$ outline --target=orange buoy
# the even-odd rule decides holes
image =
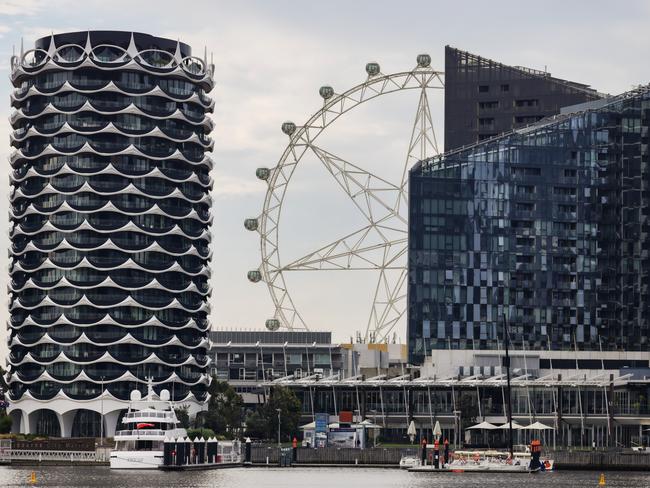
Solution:
[[[36,473],[33,471],[32,471],[29,482],[32,484],[35,484],[37,481],[36,477]]]
[[[605,486],[606,484],[605,477],[604,473],[601,473],[600,476],[598,485],[601,486]]]

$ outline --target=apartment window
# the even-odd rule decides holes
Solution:
[[[483,102],[479,102],[479,109],[482,110],[491,109],[495,109],[499,107],[499,102],[497,101],[485,101]]]
[[[514,166],[511,169],[513,175],[518,176],[541,176],[541,168],[519,167]]]
[[[501,84],[501,92],[509,92],[509,84]]]
[[[489,92],[489,86],[487,85],[479,85],[478,89],[479,93],[485,93]]]
[[[479,118],[479,127],[489,127],[493,126],[494,122],[494,118]]]
[[[516,244],[519,246],[532,246],[536,243],[533,237],[517,237],[516,240]]]
[[[575,169],[564,169],[563,172],[564,177],[576,177],[577,175],[577,170]]]
[[[529,202],[516,202],[515,205],[515,210],[522,211],[534,211],[535,209],[535,203]]]
[[[559,195],[565,195],[574,196],[578,193],[575,187],[554,187],[553,192],[554,194]]]
[[[564,265],[568,265],[575,264],[576,260],[575,256],[554,256],[553,259],[553,264]]]
[[[562,247],[575,248],[576,246],[576,240],[574,239],[559,239],[558,242],[558,247]]]
[[[576,223],[574,222],[553,222],[553,227],[555,231],[575,231],[576,229]]]
[[[540,115],[533,115],[529,116],[516,116],[515,119],[515,123],[520,124],[529,124],[534,123],[544,118],[544,116]]]
[[[535,107],[539,106],[539,100],[537,99],[517,99],[519,100],[515,100],[515,107]]]
[[[516,194],[521,195],[531,195],[535,193],[535,186],[531,185],[517,185],[516,188]]]
[[[478,138],[479,141],[482,141],[496,136],[498,134],[494,133],[479,133]]]
[[[524,228],[529,229],[533,228],[533,222],[529,220],[512,220],[511,223],[511,227],[516,229],[517,228]]]
[[[576,211],[576,205],[570,204],[559,204],[558,207],[558,211],[562,213],[575,213]]]

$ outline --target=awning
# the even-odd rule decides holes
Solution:
[[[527,426],[523,427],[523,429],[530,430],[553,430],[555,429],[538,421]]]
[[[467,429],[464,430],[491,430],[498,429],[498,427],[497,426],[486,421],[480,423],[467,428]]]
[[[357,427],[362,427],[366,429],[382,429],[382,427],[374,423],[368,419],[361,421],[360,423],[355,425]]]
[[[519,430],[524,428],[522,425],[513,420],[512,423],[512,429],[515,430]],[[510,428],[510,426],[509,422],[507,422],[502,425],[496,428],[506,430]]]

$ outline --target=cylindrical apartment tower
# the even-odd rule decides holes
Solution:
[[[55,35],[37,40],[35,48],[12,58],[12,137],[11,243],[9,397],[15,432],[70,436],[100,436],[100,419],[103,413],[106,436],[112,434],[134,388],[146,393],[148,378],[152,378],[155,391],[170,390],[174,399],[198,411],[207,394],[208,334],[210,190],[212,161],[205,153],[214,146],[208,136],[213,124],[206,114],[213,111],[213,101],[205,95],[213,88],[212,69],[205,58],[193,57],[188,44],[138,33],[95,31]]]

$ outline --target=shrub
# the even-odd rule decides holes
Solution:
[[[5,416],[0,416],[0,434],[7,434],[11,432],[11,429],[13,421],[11,417],[7,415],[3,415]]]
[[[213,430],[208,428],[196,428],[187,430],[187,435],[189,439],[194,440],[195,438],[199,438],[203,437],[206,440],[211,437],[215,437],[215,434]]]

